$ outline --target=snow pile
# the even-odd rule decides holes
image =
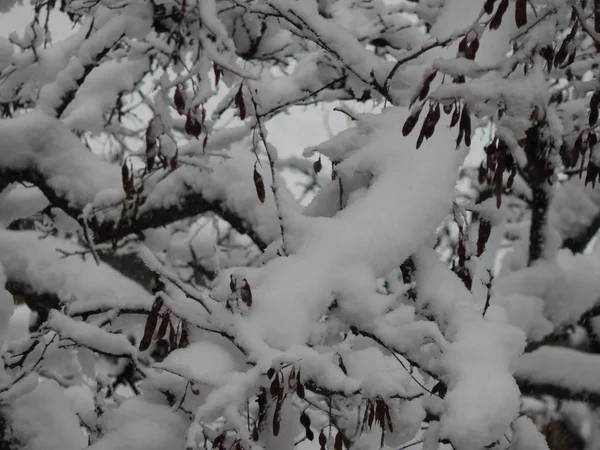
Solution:
[[[421,307],[433,314],[446,329],[445,334],[450,344],[443,349],[440,363],[448,389],[444,402],[444,413],[441,418],[440,437],[449,439],[457,449],[475,450],[491,444],[502,437],[518,414],[520,402],[520,393],[512,374],[516,363],[525,346],[525,335],[521,330],[504,322],[500,311],[490,309],[488,313],[492,318],[482,318],[481,310],[474,305],[471,296],[462,283],[438,258],[436,253],[428,249],[420,249],[416,257],[418,300]]]
[[[125,402],[117,409],[109,413],[104,421],[107,432],[101,439],[87,448],[91,450],[117,450],[130,449],[163,450],[167,448],[180,449],[185,448],[185,437],[189,423],[182,414],[175,413],[170,407],[148,399],[136,397]]]
[[[600,270],[600,260],[596,254],[573,254],[567,250],[562,250],[557,254],[556,261],[539,261],[533,266],[519,270],[497,279],[494,285],[494,290],[503,295],[519,294],[522,296],[542,299],[544,303],[544,314],[555,326],[573,324],[580,318],[582,314],[596,304],[600,298],[600,282],[596,275]]]
[[[81,430],[79,422],[61,388],[55,380],[45,380],[40,382],[32,392],[19,396],[8,405],[8,410],[10,437],[14,439],[27,450],[79,450],[87,447],[87,439]]]

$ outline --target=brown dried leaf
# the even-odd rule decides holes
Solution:
[[[321,169],[322,171],[322,166],[321,157],[319,157],[319,159],[313,163],[313,168],[316,174],[320,173]]]
[[[265,189],[264,183],[261,175],[257,169],[257,167],[255,163],[254,168],[253,179],[259,201],[264,204],[266,194]]]
[[[187,324],[184,322],[182,322],[182,327],[178,348],[185,348],[189,345],[188,334]]]
[[[243,120],[246,118],[246,108],[243,97],[243,84],[240,84],[240,86],[234,98],[234,101],[237,108],[238,108],[240,119]]]
[[[159,340],[163,339],[166,334],[170,320],[170,315],[167,311],[167,313],[165,313],[163,317],[157,333],[156,339]]]
[[[334,439],[334,450],[343,450],[343,436],[340,430],[338,430]]]
[[[152,341],[152,338],[157,325],[158,319],[158,311],[153,310],[149,314],[145,325],[144,332],[143,336],[139,344],[139,350],[144,351],[148,349]]]
[[[515,21],[518,28],[519,28],[527,24],[527,9],[526,11],[527,0],[515,0]]]
[[[496,0],[486,0],[484,4],[484,10],[486,14],[490,15],[493,13],[494,7]]]
[[[270,393],[272,397],[276,397],[279,396],[282,389],[281,383],[278,375],[276,375],[271,383],[270,388]]]
[[[327,439],[325,435],[323,430],[321,430],[318,439],[320,447],[320,450],[324,450],[326,449]]]
[[[422,110],[422,104],[413,110],[407,118],[403,126],[402,131],[403,136],[408,136],[412,131],[418,122],[419,116]]]
[[[252,305],[252,296],[251,289],[246,279],[244,279],[243,282],[244,283],[240,291],[241,300],[247,305],[245,306],[251,307]]]
[[[503,16],[507,9],[509,4],[509,0],[501,0],[501,1],[495,14],[489,24],[489,28],[492,30],[495,30],[499,28],[502,22]]]
[[[284,398],[285,397],[281,396],[277,400],[273,417],[273,435],[277,437],[280,431],[281,421],[281,411]]]
[[[177,86],[174,94],[173,101],[176,109],[179,115],[183,115],[185,111],[185,100],[179,86]]]
[[[296,395],[301,399],[305,399],[305,389],[303,384],[299,381],[298,380],[296,387]]]
[[[490,236],[492,227],[490,221],[483,219],[480,220],[479,228],[477,244],[477,251],[476,256],[478,257],[482,255],[485,250],[485,246]]]

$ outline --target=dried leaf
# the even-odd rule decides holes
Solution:
[[[222,70],[215,64],[213,64],[213,70],[215,77],[215,87],[217,87],[219,83],[222,72]]]
[[[187,114],[186,119],[185,126],[185,130],[187,134],[194,137],[198,139],[202,131],[202,126],[196,118],[195,113],[191,112]]]
[[[178,348],[185,348],[189,345],[188,334],[187,326],[185,322],[182,322],[182,329],[178,346]]]
[[[320,447],[321,450],[325,450],[326,449],[327,439],[325,435],[323,430],[321,430],[318,439]]]
[[[148,349],[152,341],[152,338],[157,325],[158,319],[158,311],[153,310],[149,314],[145,325],[144,332],[143,336],[139,344],[139,350],[144,351]]]
[[[471,121],[468,109],[466,106],[464,106],[462,112],[460,120],[460,126],[463,131],[464,129],[464,135],[465,145],[470,148],[471,142]]]
[[[250,287],[246,279],[244,279],[243,282],[244,283],[240,291],[241,300],[245,303],[247,307],[251,307],[252,305],[252,295]]]
[[[169,165],[171,169],[175,169],[177,167],[178,161],[178,150],[177,148],[175,154],[171,157],[169,161]]]
[[[458,107],[456,107],[452,115],[450,124],[450,128],[453,128],[458,122],[460,118],[460,108]]]
[[[493,13],[494,7],[496,0],[486,0],[484,4],[484,10],[486,14],[490,15]]]
[[[440,381],[433,387],[431,392],[435,395],[436,393],[441,399],[445,398],[447,391],[447,387],[444,383]]]
[[[176,348],[176,343],[177,345],[176,338],[176,332],[172,322],[169,322],[169,337],[170,349],[172,350]]]
[[[281,411],[284,397],[283,396],[277,399],[273,417],[273,435],[277,437],[280,431],[281,421]]]
[[[270,393],[272,397],[278,397],[282,388],[279,377],[277,374],[271,383],[270,388]]]
[[[254,166],[254,172],[253,177],[254,183],[259,201],[264,204],[266,194],[265,189],[264,183],[261,175],[257,169],[256,163]]]
[[[343,436],[340,430],[338,430],[334,439],[334,450],[343,450]]]
[[[503,15],[504,15],[507,9],[509,4],[509,0],[501,0],[501,1],[495,14],[490,22],[489,27],[491,30],[495,30],[499,28],[502,22]]]
[[[309,416],[305,413],[307,412],[303,411],[300,416],[300,421],[301,425],[305,428],[309,428],[311,426],[311,422]]]
[[[526,11],[527,0],[515,0],[515,21],[518,28],[519,28],[527,24],[527,9]]]
[[[179,86],[177,86],[174,94],[173,101],[176,109],[179,115],[183,115],[185,111],[185,100]]]
[[[305,399],[305,389],[303,384],[299,381],[298,380],[296,387],[296,395],[301,399]]]
[[[224,442],[226,436],[226,432],[222,432],[213,442],[212,448],[214,449],[217,448],[222,448],[222,446]]]
[[[478,257],[482,255],[485,250],[485,246],[490,236],[492,227],[490,221],[483,219],[480,220],[478,235],[477,246],[477,252],[476,256]]]
[[[437,70],[433,70],[430,74],[427,75],[420,90],[418,95],[418,99],[422,101],[423,100],[425,99],[429,92],[430,86],[437,73]]]
[[[134,194],[135,190],[133,183],[133,178],[130,172],[128,167],[127,162],[124,162],[122,168],[122,181],[123,189],[127,197],[129,197]]]
[[[422,104],[412,110],[410,114],[407,118],[403,126],[402,131],[403,136],[408,136],[412,131],[418,122],[419,116],[422,110]]]
[[[234,98],[234,101],[237,108],[238,108],[240,119],[243,120],[246,118],[246,108],[243,97],[243,84],[240,84],[240,86]]]
[[[319,159],[313,163],[313,168],[315,172],[315,173],[319,174],[322,169],[322,166],[321,157],[319,157]]]
[[[163,317],[157,333],[156,339],[159,340],[163,339],[166,334],[170,320],[170,314],[167,312]]]

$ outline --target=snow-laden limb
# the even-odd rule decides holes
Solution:
[[[0,121],[0,173],[12,181],[27,180],[37,185],[49,200],[75,216],[75,211],[94,201],[98,193],[107,190],[112,190],[114,195],[119,195],[122,191],[119,169],[91,153],[74,134],[59,121],[39,111],[35,111],[14,119],[4,119]]]
[[[547,395],[560,399],[588,402],[593,405],[600,405],[600,384],[595,376],[600,366],[600,358],[596,355],[568,348],[545,346],[531,353],[526,354],[522,357],[515,375],[518,379],[524,393],[535,396]]]
[[[7,227],[12,222],[19,219],[25,219],[47,207],[49,203],[48,200],[38,188],[19,188],[12,189],[8,188],[3,190],[0,194],[0,226]]]
[[[407,117],[406,109],[390,108],[381,115],[363,115],[359,120],[359,128],[364,134],[360,139],[360,148],[338,166],[342,179],[350,179],[357,173],[370,174],[369,187],[349,194],[354,197],[351,203],[333,218],[311,218],[292,214],[284,219],[292,256],[275,259],[260,269],[245,269],[245,274],[253,291],[255,302],[239,327],[261,337],[270,345],[280,349],[306,342],[312,325],[321,317],[335,296],[340,298],[341,307],[366,324],[375,319],[366,300],[372,297],[376,279],[406,259],[442,220],[451,204],[458,167],[465,153],[449,147],[442,132],[432,138],[419,151],[415,151],[410,139],[404,139],[398,126]],[[429,207],[415,214],[413,206],[413,192],[419,192],[420,197]],[[225,295],[229,288],[229,272],[221,277],[217,296]],[[434,166],[430,163],[433,157],[442,163]]]
[[[444,400],[444,410],[440,422],[440,437],[449,439],[456,448],[476,450],[493,443],[501,438],[518,414],[520,402],[519,388],[512,374],[516,363],[525,346],[525,335],[521,330],[505,322],[500,311],[489,310],[487,319],[482,317],[481,309],[474,304],[470,293],[461,282],[440,260],[433,250],[422,247],[416,255],[418,302],[421,308],[433,315],[445,330],[445,335],[450,343],[443,349],[438,370],[449,388]]]
[[[76,57],[69,60],[68,64],[57,75],[54,81],[46,85],[41,89],[38,107],[49,114],[60,117],[75,97],[79,88],[94,69],[122,37],[142,37],[150,31],[152,14],[150,6],[135,2],[123,8],[119,8],[118,14],[102,7],[97,10],[85,39],[79,48]]]
[[[239,159],[223,161],[220,157],[207,157],[213,172],[201,175],[195,167],[184,166],[165,177],[163,172],[150,180],[144,201],[138,208],[123,214],[117,205],[125,200],[119,167],[105,161],[92,153],[59,121],[41,112],[37,111],[21,117],[0,121],[0,173],[10,181],[28,181],[34,183],[54,206],[59,207],[94,231],[96,242],[115,239],[153,227],[158,227],[186,217],[192,217],[207,212],[214,212],[240,232],[249,234],[262,249],[277,235],[273,227],[274,208],[271,199],[262,206],[253,191],[252,178],[252,158],[239,152]],[[87,212],[83,218],[81,213],[87,205]],[[94,205],[102,210],[95,214]],[[111,210],[106,210],[107,205],[114,204]]]
[[[83,261],[76,256],[66,258],[57,249],[61,249],[68,253],[75,253],[84,249],[67,241],[52,237],[43,238],[40,233],[32,231],[18,231],[0,230],[0,262],[4,266],[6,277],[10,280],[25,283],[35,292],[56,294],[67,307],[70,314],[83,313],[87,311],[117,309],[135,309],[148,310],[152,303],[152,298],[140,285],[125,277],[105,263],[96,264],[91,257]]]
[[[63,339],[70,340],[79,346],[83,346],[101,354],[118,357],[128,357],[133,358],[137,356],[137,350],[124,335],[110,333],[101,329],[98,326],[81,321],[77,321],[55,310],[49,312],[49,317],[46,322],[46,326],[56,332]]]
[[[533,352],[524,354],[519,360],[515,374],[524,392],[533,395],[552,395],[552,397],[586,401],[597,405],[600,404],[600,382],[598,375],[600,368],[600,356],[566,348],[548,346],[539,348]]]

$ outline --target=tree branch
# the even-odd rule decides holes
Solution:
[[[139,208],[134,210],[133,213],[126,213],[117,221],[107,219],[99,220],[96,216],[86,217],[85,224],[82,215],[82,209],[75,207],[65,198],[57,194],[47,183],[43,176],[35,170],[31,169],[22,170],[0,171],[0,180],[8,180],[12,182],[28,182],[37,186],[49,200],[52,205],[58,207],[85,227],[91,229],[94,233],[94,240],[96,244],[118,240],[132,233],[139,233],[147,229],[164,226],[179,220],[210,212],[216,214],[231,225],[237,232],[247,235],[262,251],[267,247],[267,243],[254,231],[249,223],[234,212],[227,208],[219,201],[210,201],[197,192],[190,192],[183,196],[179,204],[168,207],[157,207],[144,209],[140,214],[136,212]],[[143,202],[139,207],[143,208]]]

